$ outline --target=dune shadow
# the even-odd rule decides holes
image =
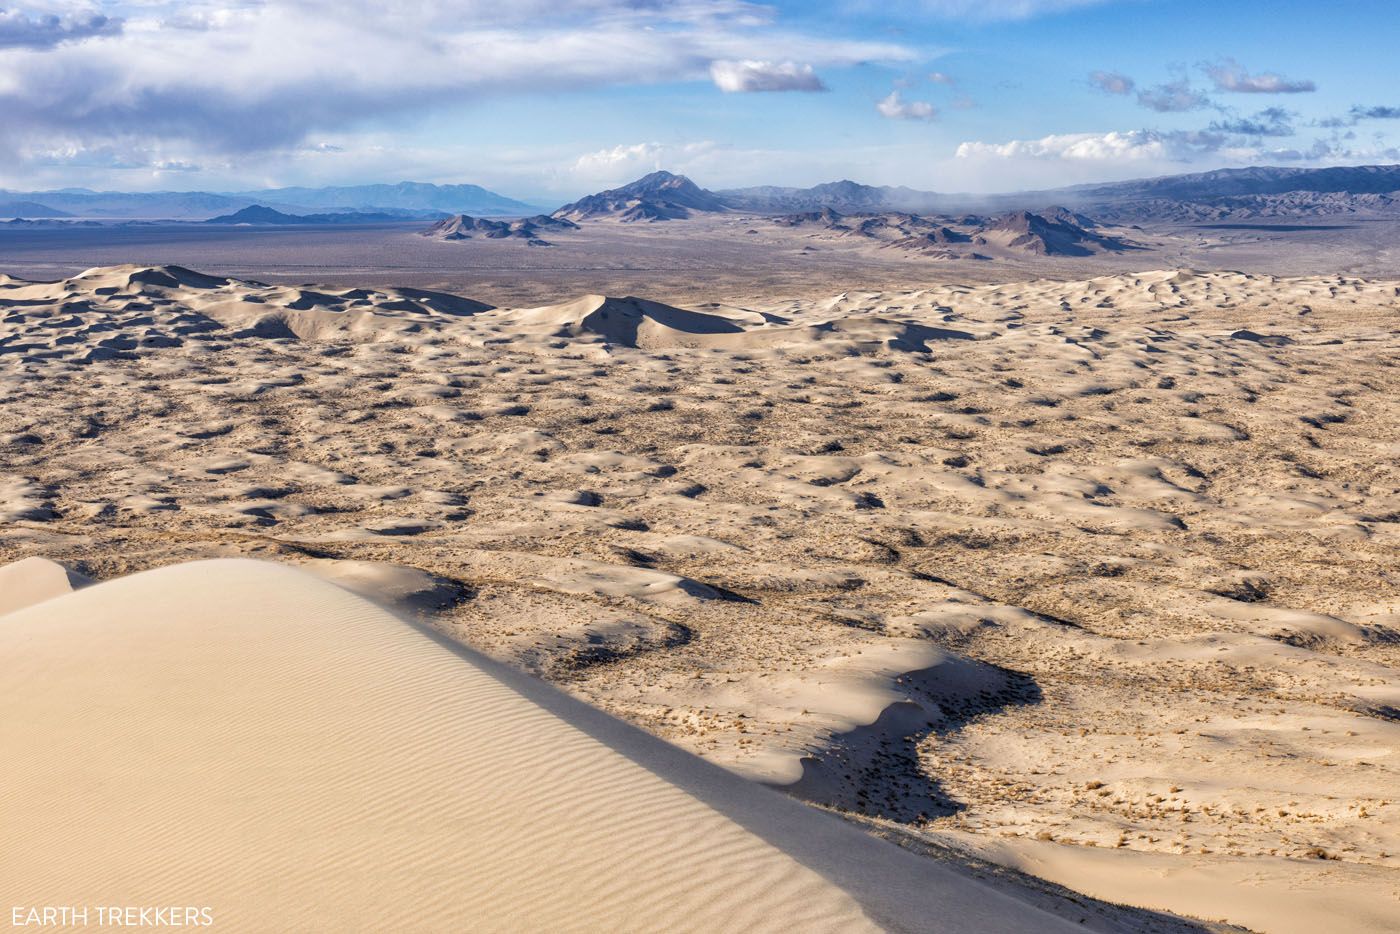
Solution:
[[[1056,915],[1070,925],[1092,912],[1112,918],[1127,912],[1145,921],[1144,930],[1206,931],[1211,929],[1168,913],[1122,907],[1077,894],[1049,894],[1039,879],[992,887],[960,863],[930,859],[892,841],[854,828],[839,816],[812,807],[792,797],[743,778],[568,695],[547,683],[480,654],[419,622],[403,619],[405,624],[635,764],[678,787],[850,893],[873,918],[892,929],[905,929],[899,921],[928,910],[926,930],[1007,930],[1004,921],[998,924],[993,904],[1011,902],[1045,910],[1044,922]],[[949,723],[965,722],[978,715],[975,703],[949,712]]]
[[[789,788],[794,795],[813,802],[869,816],[911,822],[955,815],[967,805],[946,793],[937,776],[924,764],[920,749],[931,737],[955,734],[970,723],[1013,707],[1039,703],[1043,696],[1039,685],[1028,675],[984,663],[960,659],[924,672],[912,672],[903,678],[915,699],[890,704],[874,722],[832,737],[826,752],[803,759],[803,777]],[[953,684],[946,690],[939,689],[940,669],[953,665]],[[972,689],[959,688],[957,681],[969,681],[968,673],[977,680]],[[922,680],[929,684],[923,688],[915,687]]]

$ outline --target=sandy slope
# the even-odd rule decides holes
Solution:
[[[0,619],[0,746],[7,750],[0,776],[6,843],[0,855],[0,895],[7,904],[210,906],[218,928],[233,930],[872,930],[1075,930],[1070,923],[742,780],[405,624],[341,589],[280,565],[227,560],[176,566],[106,583]]]
[[[39,557],[29,557],[0,568],[0,615],[47,600],[67,594],[92,582],[85,577],[58,563]]]
[[[737,772],[839,807],[896,821],[913,835],[974,834],[997,859],[1053,847],[1045,874],[1098,893],[1273,929],[1245,904],[1299,904],[1322,878],[1375,893],[1368,902],[1311,901],[1361,931],[1400,922],[1393,880],[1400,869],[1400,687],[1397,282],[1165,270],[1084,280],[847,293],[823,300],[688,306],[597,296],[527,309],[493,309],[460,297],[404,290],[290,288],[126,266],[52,283],[0,282],[0,452],[0,557],[50,556],[100,579],[193,557],[238,553],[313,564],[321,573],[427,614],[435,627]],[[1260,868],[1253,898],[1221,906],[1151,883],[1165,866]]]

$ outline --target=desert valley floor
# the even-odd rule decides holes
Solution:
[[[1103,900],[1268,931],[1396,930],[1400,917],[1400,280],[1171,270],[962,286],[935,268],[921,288],[754,300],[753,289],[655,301],[562,293],[528,307],[491,307],[500,297],[380,285],[272,286],[169,266],[110,266],[43,283],[0,275],[0,564],[39,556],[101,581],[193,559],[238,555],[298,564],[743,776],[778,787],[934,859],[1013,869]]]

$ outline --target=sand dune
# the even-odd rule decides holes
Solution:
[[[200,557],[252,556],[305,565],[734,772],[884,823],[931,847],[969,835],[988,858],[1045,868],[1034,870],[1098,894],[1273,930],[1329,914],[1350,931],[1384,930],[1400,922],[1400,903],[1387,895],[1348,908],[1317,881],[1359,891],[1400,870],[1395,788],[1400,781],[1400,604],[1396,282],[1340,276],[1282,277],[1172,269],[1086,279],[845,292],[832,297],[679,305],[598,296],[527,308],[492,308],[459,296],[410,290],[268,286],[167,268],[120,267],[52,283],[0,282],[0,452],[0,560],[44,556],[99,580]],[[1238,910],[1153,881],[1174,870],[1254,880]],[[1249,905],[1293,905],[1266,918]]]
[[[88,578],[57,563],[37,556],[28,558],[0,567],[0,614],[7,613],[66,594],[92,583]]]
[[[503,316],[496,322],[498,326],[513,333],[518,329],[545,328],[550,335],[567,338],[593,336],[617,346],[648,349],[702,345],[709,336],[742,333],[744,329],[737,323],[721,316],[689,311],[638,298],[615,298],[599,295],[592,295],[564,304],[521,310]]]
[[[734,777],[481,658],[410,627],[342,590],[282,566],[222,560],[171,567],[104,584],[0,618],[4,758],[0,789],[7,816],[0,885],[8,904],[168,905],[209,907],[217,926],[235,930],[867,930],[1073,930],[1079,926]]]

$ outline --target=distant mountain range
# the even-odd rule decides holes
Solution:
[[[829,210],[847,214],[896,212],[948,214],[971,211],[1043,211],[1068,206],[1120,224],[1154,220],[1188,222],[1235,217],[1309,216],[1335,214],[1400,213],[1400,165],[1312,169],[1260,167],[995,195],[943,193],[888,186],[872,186],[845,180],[804,188],[766,186],[710,191],[681,176],[659,170],[623,187],[591,195],[558,209],[554,216],[578,220],[611,216],[625,222],[676,220],[698,213],[736,212],[783,215]]]
[[[446,216],[442,211],[429,211],[398,210],[378,212],[367,212],[353,211],[307,214],[290,214],[262,205],[251,205],[232,213],[207,219],[202,223],[209,224],[240,225],[332,225],[375,224],[411,220],[434,219]]]
[[[402,182],[393,185],[385,184],[315,188],[295,187],[257,190],[235,193],[229,197],[243,198],[255,204],[288,205],[320,211],[337,211],[382,212],[388,209],[438,212],[449,215],[462,213],[491,216],[518,216],[523,213],[538,213],[537,207],[470,184],[437,185],[427,183]]]
[[[129,219],[203,220],[233,213],[252,206],[261,206],[285,214],[306,216],[321,213],[395,214],[407,218],[435,217],[459,213],[493,216],[515,216],[537,213],[538,208],[473,185],[440,185],[406,182],[390,184],[318,188],[280,188],[231,193],[191,192],[99,192],[83,189],[30,192],[0,191],[0,217],[70,217]]]
[[[627,223],[678,220],[697,214],[728,212],[785,215],[829,209],[846,214],[891,212],[951,214],[961,212],[1041,211],[1065,205],[1120,224],[1142,221],[1195,222],[1240,218],[1350,214],[1400,214],[1400,165],[1319,168],[1253,167],[1038,191],[985,195],[921,191],[905,187],[873,186],[845,180],[804,188],[765,186],[709,191],[683,176],[659,170],[627,185],[583,197],[554,211],[553,216],[574,222],[611,216]],[[275,188],[231,193],[193,192],[99,192],[83,189],[30,192],[0,191],[0,217],[197,220],[216,218],[229,223],[323,223],[304,218],[335,215],[379,216],[409,219],[464,215],[475,217],[526,217],[540,213],[537,207],[476,186],[403,182],[392,185]],[[226,220],[253,206],[273,213],[231,221]],[[272,214],[301,218],[295,221],[280,220]]]
[[[1223,170],[1105,184],[1093,184],[1039,193],[1043,197],[1087,208],[1104,219],[1126,224],[1146,221],[1193,222],[1229,219],[1385,214],[1400,214],[1400,165],[1335,167],[1317,169],[1265,167]]]
[[[0,217],[11,218],[63,218],[73,216],[69,213],[31,200],[16,200],[12,201],[0,201]]]
[[[828,208],[843,213],[894,211],[916,212],[938,210],[948,196],[901,187],[871,186],[848,180],[843,180],[804,188],[761,186],[717,191],[716,196],[732,209],[757,213],[800,213]]]
[[[1374,194],[1400,191],[1400,165],[1309,168],[1253,167],[1152,178],[1115,183],[1082,185],[1057,190],[1063,192],[1075,192],[1090,200],[1114,201],[1165,198],[1176,200],[1194,200],[1245,195],[1272,195],[1301,191],[1321,193]]]

